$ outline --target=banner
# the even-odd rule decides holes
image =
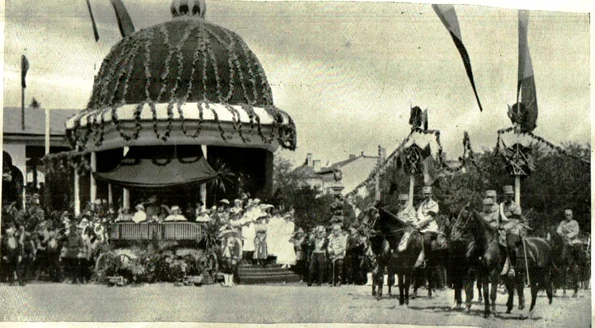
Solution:
[[[115,11],[116,17],[118,24],[122,37],[125,37],[135,32],[135,28],[131,18],[126,8],[121,0],[111,0],[111,3]]]
[[[28,60],[25,55],[22,55],[21,60],[21,82],[22,88],[26,88],[26,76],[29,68],[29,64]]]
[[[483,110],[478,95],[475,84],[469,55],[463,43],[460,29],[455,9],[453,5],[439,4],[433,4],[432,7],[449,32],[462,58],[465,68],[476,98],[476,99],[481,112]]]
[[[531,132],[535,129],[538,111],[534,73],[528,45],[527,31],[528,23],[528,11],[522,10],[519,13],[519,50],[518,73],[517,98],[517,102],[521,104],[519,110],[522,111],[521,128],[521,132]]]

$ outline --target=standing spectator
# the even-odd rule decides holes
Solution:
[[[295,225],[292,220],[293,218],[291,214],[287,213],[284,217],[284,222],[280,226],[278,232],[278,244],[279,250],[277,256],[277,264],[281,264],[283,268],[288,268],[291,266],[296,264],[296,256],[295,252],[294,245],[291,240],[295,227]]]
[[[66,237],[66,241],[64,246],[66,250],[64,256],[64,269],[67,276],[69,277],[72,284],[75,284],[82,281],[80,265],[79,260],[82,253],[84,249],[84,242],[82,238],[82,227],[76,225],[73,221],[70,226],[69,232]]]
[[[243,259],[248,262],[252,263],[254,258],[255,246],[254,240],[256,236],[255,224],[253,220],[249,220],[243,225],[241,230],[243,239]]]
[[[343,262],[345,256],[346,250],[346,237],[343,233],[339,224],[335,224],[333,227],[332,233],[329,240],[328,251],[330,260],[331,260],[332,269],[334,276],[329,280],[329,284],[340,287],[341,285]]]
[[[255,226],[256,236],[254,239],[254,244],[255,248],[254,257],[258,265],[265,265],[268,257],[267,236],[267,227],[266,220],[268,216],[264,215],[258,218],[257,225]]]
[[[220,238],[222,238],[222,272],[224,277],[224,281],[221,286],[227,287],[231,287],[234,285],[233,281],[233,277],[236,271],[241,257],[242,251],[241,244],[241,240],[238,232],[234,230],[225,230],[220,234]]]
[[[295,269],[296,273],[300,275],[304,281],[307,279],[307,273],[305,269],[306,259],[306,253],[307,247],[306,242],[307,244],[306,236],[303,229],[299,228],[297,232],[292,235],[291,241],[293,244],[296,257],[296,264]]]
[[[314,232],[314,236],[309,241],[309,249],[311,250],[311,254],[309,254],[310,262],[308,278],[308,286],[311,286],[315,273],[319,274],[318,275],[317,284],[319,286],[323,283],[324,273],[326,266],[326,254],[328,243],[327,239],[325,236],[325,228],[322,226],[317,226]]]

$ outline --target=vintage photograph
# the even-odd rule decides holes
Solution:
[[[185,0],[8,0],[4,2],[1,226],[0,249],[0,322],[194,322],[228,324],[378,324],[483,327],[591,327],[591,31],[589,10],[566,7],[526,8],[494,2],[468,4],[388,2]]]

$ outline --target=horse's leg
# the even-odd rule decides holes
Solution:
[[[524,274],[520,273],[515,276],[515,278],[517,291],[519,302],[518,308],[519,310],[523,310],[525,306],[524,293],[524,287],[525,283],[524,278]]]
[[[392,298],[392,287],[394,283],[394,273],[393,264],[391,263],[389,263],[387,267],[388,275],[388,279],[387,283],[388,287],[388,295],[389,299]]]
[[[491,271],[491,279],[489,279],[493,282],[490,284],[490,295],[491,307],[492,315],[496,316],[496,307],[497,289],[498,285],[497,282],[499,278],[499,272],[497,268]]]
[[[398,283],[399,293],[399,305],[403,305],[405,300],[405,288],[404,290],[405,285],[404,280],[404,276],[402,272],[399,272],[398,275],[399,285]]]
[[[572,266],[573,274],[573,287],[574,289],[573,296],[571,297],[575,298],[578,296],[579,278],[580,280],[579,266],[578,264],[574,264],[573,268]]]
[[[481,304],[483,303],[483,293],[482,282],[478,277],[477,281],[478,299],[478,303]]]
[[[532,300],[531,298],[531,303],[528,316],[530,318],[532,318],[533,312],[536,302],[539,286],[536,279],[531,282],[531,294]]]
[[[482,283],[484,302],[485,302],[484,307],[484,316],[485,318],[489,317],[490,313],[490,300],[489,287],[489,283],[488,279],[489,275],[485,274],[480,274]]]
[[[475,280],[473,276],[469,273],[468,274],[468,278],[465,283],[466,301],[466,309],[467,313],[469,313],[471,309],[472,301],[474,297],[474,290]]]
[[[507,305],[507,309],[506,313],[511,313],[512,307],[513,309],[514,299],[514,292],[515,288],[516,277],[505,277],[504,279],[506,287],[508,291],[508,299],[506,305]],[[520,295],[519,293],[519,297],[520,299]]]
[[[426,262],[426,270],[425,268],[428,290],[428,297],[432,299],[433,279],[433,274],[434,269],[432,255],[430,255]]]
[[[463,279],[458,275],[453,277],[454,297],[454,303],[452,309],[459,309],[462,303],[462,299],[461,292]]]
[[[546,292],[549,302],[549,304],[552,304],[553,298],[552,284],[551,269],[547,267],[544,271],[543,280],[545,286]]]
[[[409,301],[409,289],[411,282],[412,274],[412,270],[407,270],[403,275],[404,286],[405,294],[405,303],[408,307]],[[401,277],[398,278],[401,279]]]

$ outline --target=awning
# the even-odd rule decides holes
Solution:
[[[93,172],[96,179],[125,187],[134,188],[162,188],[183,185],[203,183],[208,181],[217,175],[216,171],[212,168],[204,157],[182,158],[174,155],[168,158],[147,158],[146,153],[142,154],[139,150],[133,152],[131,147],[131,150],[115,169],[110,172],[102,173]]]

